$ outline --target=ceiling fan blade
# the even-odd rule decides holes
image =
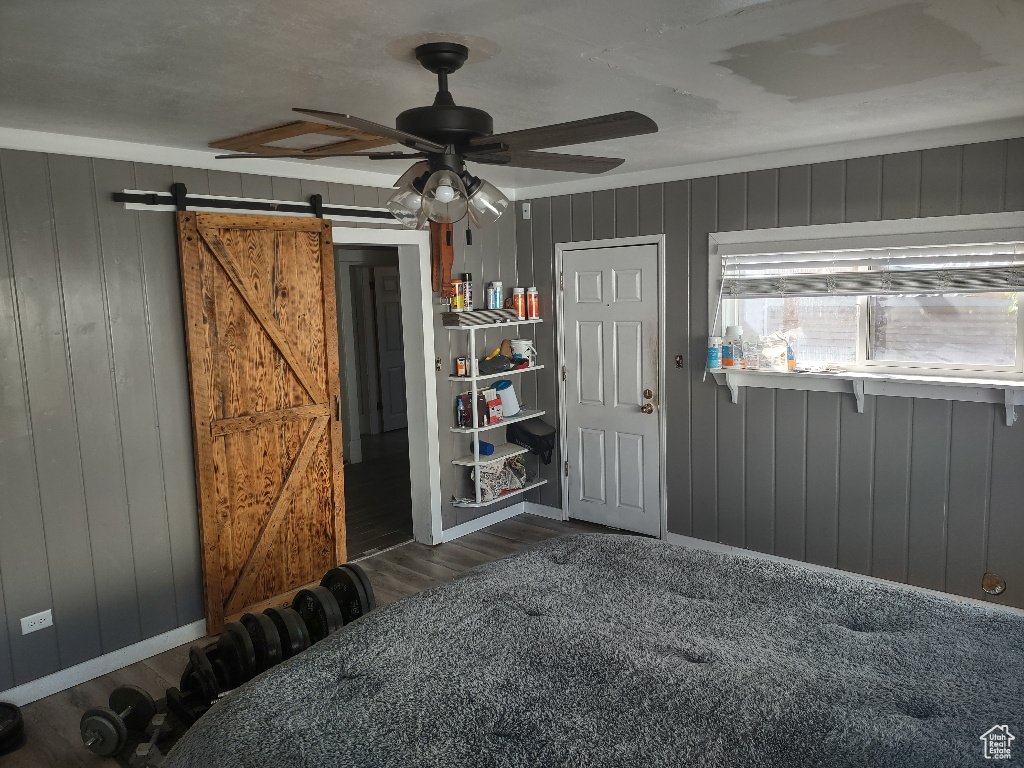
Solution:
[[[514,150],[530,150],[573,145],[658,132],[658,125],[650,118],[633,110],[569,122],[477,138],[471,140],[470,145],[483,145],[499,142],[507,145]]]
[[[214,159],[259,158],[264,159],[293,158],[311,160],[326,158],[351,157],[361,157],[378,160],[412,159],[426,157],[425,153],[377,152],[346,152],[337,151],[318,153],[311,152],[299,153],[266,154],[258,153],[238,153],[226,155],[217,155]]]
[[[297,112],[315,117],[374,135],[390,138],[419,150],[427,152],[444,152],[444,146],[412,134],[383,125],[345,114],[299,108],[292,108]]]
[[[593,174],[598,174],[614,169],[623,163],[625,159],[526,151],[513,151],[506,153],[496,153],[467,156],[466,161],[523,168]]]

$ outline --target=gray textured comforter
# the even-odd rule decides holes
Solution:
[[[397,766],[779,766],[923,766],[1024,765],[1024,616],[789,565],[691,550],[638,537],[589,534],[557,538],[473,570],[454,582],[377,610],[301,655],[252,681],[213,708],[174,747],[166,766],[258,767]],[[981,734],[1003,724],[1017,737],[1010,761],[984,760]]]

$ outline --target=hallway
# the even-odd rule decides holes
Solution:
[[[363,461],[357,464],[346,464],[344,470],[348,558],[352,560],[412,539],[412,515],[408,434],[406,428],[373,435],[365,434],[361,437]]]

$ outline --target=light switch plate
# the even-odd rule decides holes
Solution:
[[[53,625],[52,611],[49,609],[21,619],[22,633],[24,635],[49,627]]]

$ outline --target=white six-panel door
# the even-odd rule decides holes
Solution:
[[[660,438],[658,408],[658,247],[653,244],[563,251],[562,272],[564,282],[562,331],[565,368],[564,394],[566,410],[568,512],[571,517],[649,535],[660,535]]]

